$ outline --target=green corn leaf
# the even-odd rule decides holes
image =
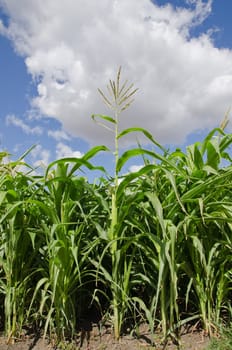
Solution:
[[[204,164],[204,163],[201,152],[200,151],[198,147],[198,145],[196,142],[194,145],[194,166],[198,169],[202,169]]]
[[[150,141],[163,151],[166,152],[166,149],[161,146],[153,137],[147,130],[139,127],[133,127],[126,129],[121,132],[118,136],[118,140],[119,139],[124,136],[130,133],[138,132],[141,133]]]
[[[121,172],[120,171],[126,162],[133,157],[136,157],[140,155],[148,155],[152,158],[160,161],[165,165],[176,171],[185,175],[183,171],[177,167],[176,167],[174,163],[169,160],[165,157],[161,155],[158,153],[144,149],[138,148],[130,150],[129,150],[123,153],[120,158],[119,158],[116,166],[117,172]]]
[[[219,147],[217,140],[213,140],[215,141],[208,142],[207,147],[207,165],[208,165],[216,170],[219,168],[220,162],[221,161]]]
[[[156,193],[154,193],[146,192],[145,194],[147,198],[148,198],[152,205],[158,219],[158,221],[162,230],[163,236],[164,237],[166,237],[166,229],[163,216],[163,209],[159,199]]]
[[[97,122],[96,119],[97,118],[99,118],[107,121],[113,124],[117,124],[116,123],[115,119],[109,116],[98,114],[93,114],[92,117],[93,120]]]

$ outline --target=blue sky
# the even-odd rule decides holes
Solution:
[[[1,120],[0,147],[9,151],[14,160],[34,144],[38,145],[26,160],[31,164],[45,166],[55,159],[67,156],[80,156],[92,146],[100,144],[112,145],[112,136],[105,130],[91,121],[91,113],[109,113],[97,92],[98,87],[103,89],[110,78],[114,78],[120,64],[122,67],[122,76],[132,81],[139,90],[134,103],[121,119],[121,127],[140,126],[148,129],[161,144],[173,147],[182,146],[201,138],[207,131],[219,124],[232,102],[232,50],[231,25],[232,2],[228,0],[201,1],[197,0],[156,1],[142,0],[104,1],[100,4],[91,0],[78,0],[57,1],[47,0],[45,8],[38,0],[0,0],[0,74],[1,78],[0,99],[0,116]],[[111,169],[113,159],[108,155],[102,154],[94,161]],[[135,140],[129,139],[122,143],[123,148],[131,146]],[[140,164],[140,160],[136,160],[127,166],[131,166]]]

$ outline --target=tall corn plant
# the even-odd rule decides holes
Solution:
[[[136,156],[141,156],[145,159],[146,155],[160,162],[171,169],[170,173],[166,172],[165,175],[170,183],[173,190],[174,198],[182,209],[171,171],[175,168],[174,164],[165,157],[166,151],[152,136],[149,132],[141,128],[133,127],[119,132],[119,115],[132,103],[131,98],[137,91],[132,84],[127,87],[127,81],[120,86],[120,76],[121,70],[119,69],[116,81],[111,81],[107,87],[110,97],[107,97],[100,89],[99,91],[105,103],[114,113],[114,118],[95,114],[93,118],[99,117],[104,121],[111,123],[114,127],[105,126],[114,134],[115,144],[114,154],[115,158],[115,171],[113,183],[111,202],[111,214],[107,238],[109,242],[111,261],[111,274],[104,272],[111,285],[112,295],[114,332],[115,338],[119,338],[124,318],[131,306],[135,307],[136,303],[145,312],[152,331],[156,312],[150,312],[144,303],[138,290],[151,277],[146,275],[146,268],[144,268],[144,257],[148,251],[152,240],[154,251],[152,261],[156,270],[160,270],[155,286],[153,302],[153,309],[157,309],[159,294],[162,289],[162,306],[170,305],[170,317],[167,321],[167,311],[163,310],[163,326],[166,337],[168,327],[173,330],[174,324],[178,321],[177,294],[177,284],[175,256],[176,252],[175,245],[176,227],[162,217],[162,208],[156,193],[148,185],[147,192],[143,185],[155,169],[156,165],[145,162],[145,167],[136,173],[123,176],[119,184],[119,173],[128,160]],[[132,132],[141,132],[153,146],[158,147],[159,153],[141,148],[134,148],[119,155],[118,143],[121,138]],[[146,207],[143,203],[147,201],[151,203],[153,213],[147,213],[149,217],[155,217],[156,225],[162,233],[161,237],[157,237],[155,232],[147,232],[147,220],[142,214],[139,220],[138,212],[145,214]],[[171,280],[170,287],[169,300],[164,298],[163,280],[161,275],[165,275],[166,284]],[[154,254],[159,250],[159,258]],[[169,271],[164,273],[164,266]],[[141,188],[137,186],[137,182],[141,184]],[[146,238],[148,233],[150,243]],[[165,243],[161,241],[165,237]]]
[[[121,69],[119,69],[117,76],[116,81],[111,81],[107,87],[109,94],[108,98],[100,89],[99,91],[105,103],[114,113],[114,117],[99,115],[94,115],[93,119],[99,118],[103,121],[109,122],[113,126],[103,125],[114,134],[115,147],[113,151],[115,159],[115,165],[113,182],[111,188],[111,197],[110,218],[107,233],[107,239],[108,243],[101,258],[100,267],[105,278],[110,283],[112,294],[113,320],[115,339],[119,338],[125,317],[129,314],[131,315],[136,303],[142,304],[137,292],[139,290],[141,281],[144,279],[144,275],[138,271],[139,266],[143,260],[142,255],[147,247],[141,246],[140,240],[144,234],[144,232],[139,225],[135,224],[132,219],[136,215],[136,207],[140,201],[141,193],[135,190],[137,178],[143,175],[143,171],[133,174],[128,174],[121,177],[119,183],[119,175],[123,167],[131,157],[142,156],[147,152],[139,147],[125,152],[121,155],[119,153],[119,140],[130,133],[138,132],[142,134],[152,143],[163,151],[165,150],[155,141],[150,133],[142,128],[132,127],[119,132],[119,119],[121,113],[131,105],[132,98],[137,91],[132,84],[128,85],[127,81],[121,85],[120,79]],[[111,261],[111,269],[106,269],[101,263],[103,258],[109,250]]]
[[[118,197],[119,179],[118,163],[120,159],[119,148],[119,139],[122,135],[119,131],[119,118],[122,112],[128,108],[132,102],[137,89],[135,89],[133,84],[130,84],[126,81],[121,84],[121,68],[119,68],[115,82],[111,80],[107,88],[109,96],[106,95],[102,90],[98,90],[108,108],[113,111],[113,117],[101,115],[93,115],[93,119],[96,120],[99,118],[104,122],[108,122],[110,126],[103,124],[112,134],[114,139],[114,148],[113,152],[115,165],[113,182],[110,189],[111,193],[110,218],[107,231],[107,238],[111,261],[111,269],[110,273],[103,269],[103,273],[110,284],[112,295],[113,318],[114,334],[115,338],[119,339],[125,314],[128,309],[128,298],[130,286],[130,281],[134,251],[133,247],[129,255],[129,259],[126,258],[127,251],[132,244],[132,238],[125,238],[125,231],[123,227],[123,223],[126,224],[120,218],[120,213]]]
[[[85,283],[89,283],[91,279],[89,255],[96,245],[94,230],[92,223],[94,216],[99,214],[99,204],[92,196],[89,184],[84,178],[77,175],[77,171],[84,166],[90,169],[96,169],[104,171],[103,167],[94,167],[88,160],[100,151],[106,151],[105,146],[97,146],[89,151],[81,158],[70,158],[60,159],[50,164],[47,169],[44,179],[44,195],[38,200],[31,201],[31,203],[39,207],[41,212],[41,226],[37,233],[37,237],[44,237],[43,241],[44,245],[40,247],[41,263],[37,271],[38,280],[32,300],[31,309],[39,302],[38,316],[41,320],[44,328],[44,337],[49,332],[50,337],[54,338],[58,341],[62,341],[67,337],[72,337],[77,329],[78,318],[81,316],[81,311],[80,306],[83,301],[80,295],[85,293]]]
[[[151,287],[147,304],[136,298],[136,301],[145,312],[150,325],[151,331],[160,319],[165,340],[169,334],[176,341],[178,341],[179,313],[178,300],[178,283],[179,261],[179,247],[177,239],[179,236],[178,217],[182,217],[187,214],[184,206],[180,198],[180,190],[178,182],[183,181],[185,184],[186,176],[184,170],[169,158],[169,153],[154,140],[150,134],[146,131],[145,136],[161,150],[159,152],[151,151],[141,148],[126,151],[117,163],[120,170],[128,158],[141,154],[144,158],[144,167],[136,174],[131,174],[130,178],[137,179],[137,192],[143,193],[137,206],[139,211],[144,214],[137,220],[136,224],[144,234],[143,238],[140,242],[140,246],[144,253],[145,269],[142,277]],[[118,188],[122,189],[129,180],[129,178],[123,181]],[[145,159],[148,155],[149,159]]]
[[[180,201],[173,172],[177,170],[173,164],[163,156],[154,152],[144,150],[144,154],[146,153],[153,157],[153,162],[144,166],[139,172],[141,177],[137,185],[137,191],[143,192],[143,196],[138,204],[141,213],[137,223],[144,235],[140,245],[143,247],[144,254],[143,254],[145,265],[144,277],[146,277],[148,294],[142,302],[136,299],[145,312],[152,332],[155,325],[161,324],[163,335],[166,340],[169,334],[176,341],[178,341],[178,324],[179,320],[178,291],[179,255],[179,247],[177,239],[178,235],[178,227],[172,217],[179,213],[182,215],[185,209]],[[161,162],[157,164],[154,161],[158,158]]]
[[[189,256],[189,260],[185,260],[184,268],[190,279],[188,290],[191,290],[190,285],[192,284],[196,297],[203,326],[207,333],[211,334],[215,326],[219,321],[221,315],[229,292],[229,283],[227,271],[229,266],[227,257],[229,253],[226,248],[225,242],[231,234],[231,166],[221,168],[220,165],[223,158],[230,160],[229,154],[227,150],[232,141],[231,135],[227,135],[220,129],[214,129],[206,138],[202,143],[189,148],[189,155],[191,163],[195,165],[192,168],[192,182],[183,194],[182,199],[188,209],[189,217],[185,224],[187,249]],[[217,130],[219,135],[214,136]]]
[[[208,134],[202,143],[196,143],[188,147],[185,155],[181,155],[180,163],[187,176],[184,182],[180,188],[180,198],[183,205],[185,206],[186,214],[182,219],[180,216],[178,225],[184,238],[180,247],[180,251],[183,256],[180,266],[180,270],[184,269],[189,279],[189,283],[186,287],[186,306],[196,298],[197,304],[196,312],[198,312],[203,327],[207,334],[211,334],[222,315],[223,308],[229,293],[229,283],[226,269],[230,266],[224,257],[227,255],[224,242],[229,231],[231,232],[230,226],[231,216],[230,196],[231,190],[231,166],[223,166],[223,160],[231,161],[228,149],[232,141],[231,135],[224,133],[223,128],[216,128]],[[178,162],[178,152],[172,156],[177,156],[176,162]]]
[[[0,290],[4,297],[5,332],[8,338],[12,341],[21,335],[22,327],[25,321],[25,308],[28,307],[28,294],[30,290],[33,271],[33,264],[36,255],[33,246],[33,235],[31,235],[31,228],[35,223],[35,212],[32,208],[27,206],[27,201],[34,193],[38,189],[37,179],[34,179],[25,173],[21,173],[16,169],[22,164],[26,170],[27,165],[20,160],[13,162],[9,162],[1,166],[0,171],[0,180],[1,184],[0,199],[0,214],[1,212],[0,227],[1,238],[0,241],[0,259],[1,271]],[[32,252],[28,257],[28,251]]]

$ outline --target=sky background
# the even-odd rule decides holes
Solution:
[[[70,156],[79,157],[94,145],[104,144],[110,147],[114,144],[111,133],[93,122],[90,116],[94,113],[110,114],[97,92],[97,87],[103,90],[110,79],[115,79],[118,67],[122,65],[122,80],[127,79],[139,89],[133,104],[120,118],[120,129],[133,126],[146,128],[163,145],[170,147],[182,147],[202,138],[211,129],[218,126],[232,103],[232,0],[175,0],[171,1],[129,0],[46,0],[46,7],[41,0],[0,0],[0,118],[1,122],[0,137],[0,149],[10,151],[13,160],[20,156],[33,145],[37,145],[27,158],[28,164],[45,166],[55,159]],[[94,161],[111,169],[113,163],[111,155],[101,154]],[[120,144],[123,149],[133,146],[135,139],[127,138]],[[141,164],[141,160],[134,160],[125,171]],[[230,123],[227,130],[231,131]]]

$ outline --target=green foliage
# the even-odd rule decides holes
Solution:
[[[114,177],[110,177],[102,166],[93,166],[92,160],[98,153],[111,151],[103,145],[92,148],[81,158],[66,158],[57,160],[48,165],[44,175],[39,176],[32,173],[32,168],[23,161],[24,155],[15,162],[5,162],[4,158],[9,156],[7,152],[0,152],[0,315],[4,323],[6,336],[12,340],[21,336],[23,327],[30,325],[38,328],[58,344],[70,344],[85,322],[111,321],[116,340],[130,327],[137,329],[140,323],[148,322],[151,333],[161,330],[164,342],[170,337],[175,343],[179,342],[181,328],[186,324],[201,326],[210,337],[222,320],[227,322],[231,316],[232,266],[232,172],[230,152],[232,136],[224,132],[226,121],[207,135],[203,141],[190,145],[184,150],[167,151],[144,129],[135,127],[119,131],[121,113],[130,105],[137,90],[126,81],[121,84],[121,70],[119,69],[116,80],[110,80],[107,90],[108,95],[99,90],[101,96],[106,104],[113,112],[113,116],[94,115],[93,119],[112,133],[114,140]],[[134,132],[141,133],[153,147],[152,151],[139,146],[121,153],[118,146],[122,138]],[[127,162],[138,156],[143,160],[143,167],[136,172],[120,175]],[[101,171],[103,176],[94,183],[89,183],[82,175],[82,168]],[[223,331],[218,349],[231,347],[229,334]]]

